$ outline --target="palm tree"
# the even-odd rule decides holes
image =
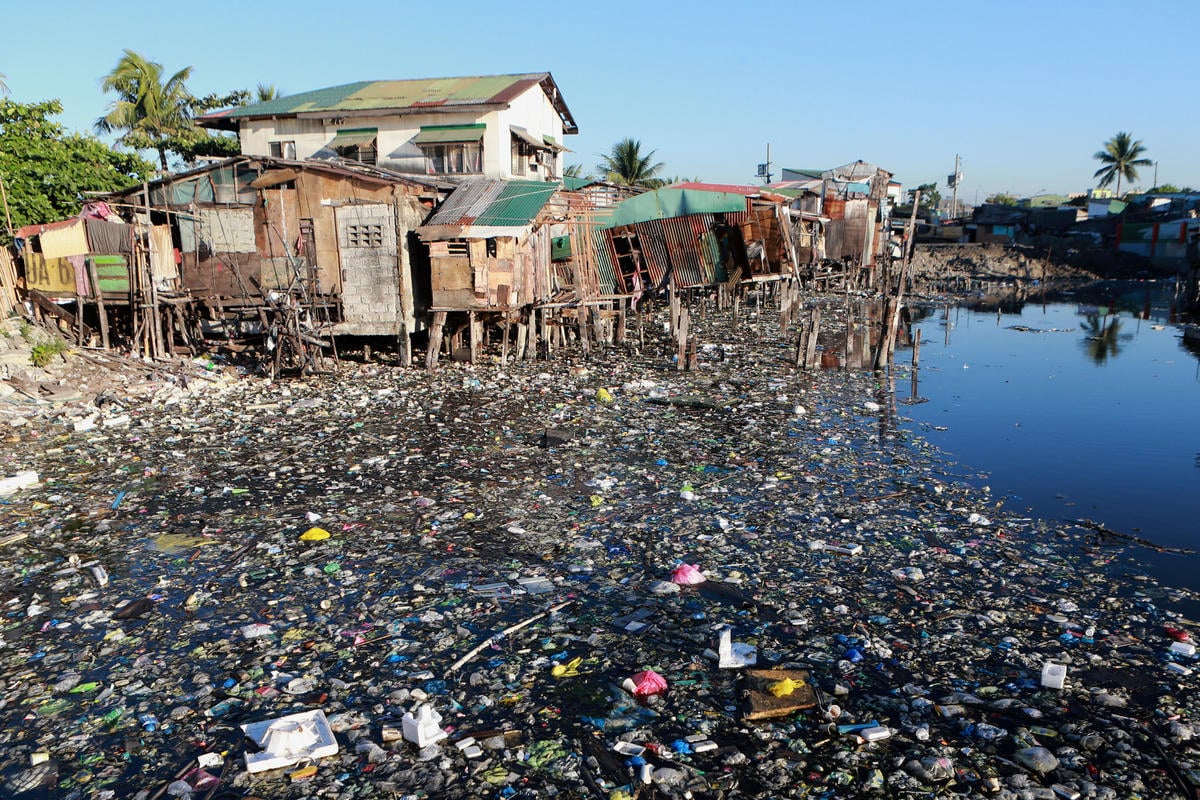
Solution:
[[[1120,196],[1121,183],[1122,177],[1131,182],[1138,178],[1137,167],[1148,167],[1153,163],[1150,159],[1140,157],[1146,150],[1140,140],[1133,140],[1131,133],[1119,132],[1105,144],[1104,149],[1095,153],[1093,157],[1106,165],[1095,172],[1094,177],[1099,179],[1099,188],[1106,187],[1116,180],[1116,195]]]
[[[5,82],[6,75],[0,72],[0,95],[9,94],[9,88]]]
[[[640,141],[627,138],[614,144],[609,154],[601,155],[601,161],[597,166],[599,170],[610,182],[631,186],[643,185],[652,180],[663,166],[661,162],[651,163],[656,151],[651,151],[643,155]]]
[[[116,93],[118,99],[110,104],[108,113],[94,124],[97,132],[124,131],[117,141],[137,149],[153,149],[158,152],[163,172],[168,170],[166,155],[169,138],[192,131],[192,104],[194,99],[185,86],[192,68],[187,66],[164,81],[162,65],[148,60],[134,51],[126,49],[115,67],[102,81],[102,90]]]
[[[255,95],[256,102],[265,102],[278,99],[284,95],[274,84],[264,83],[257,83]]]

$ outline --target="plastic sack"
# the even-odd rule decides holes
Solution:
[[[706,578],[696,566],[690,565],[682,562],[672,573],[671,577],[671,581],[676,584],[683,585],[692,585],[704,582]]]
[[[633,684],[632,694],[639,697],[643,697],[663,693],[667,688],[667,680],[653,670],[647,670],[636,674],[630,679]]]

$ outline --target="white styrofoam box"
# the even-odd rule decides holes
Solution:
[[[315,759],[337,754],[339,747],[324,712],[320,709],[288,715],[276,719],[244,724],[240,726],[247,737],[264,749],[257,753],[246,753],[245,760],[248,772],[253,773],[289,766],[306,759]]]

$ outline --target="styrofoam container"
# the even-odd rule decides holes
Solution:
[[[1041,678],[1041,683],[1043,687],[1061,690],[1064,687],[1067,669],[1066,665],[1058,664],[1051,662],[1046,662],[1043,666]]]
[[[319,709],[289,715],[275,719],[245,724],[240,726],[247,737],[265,749],[257,753],[246,753],[245,760],[248,772],[253,773],[289,766],[304,760],[315,759],[337,754],[339,747],[324,712]]]
[[[1176,641],[1171,644],[1169,649],[1173,653],[1191,657],[1196,654],[1196,646],[1189,642]]]

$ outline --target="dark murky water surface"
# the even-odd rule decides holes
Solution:
[[[1009,497],[1008,507],[1048,519],[1084,519],[1170,547],[1200,549],[1196,520],[1200,497],[1200,360],[1186,348],[1181,331],[1152,309],[1151,320],[1115,307],[1058,304],[1047,306],[1028,304],[1018,314],[941,308],[916,324],[922,338],[916,397],[928,401],[912,403],[912,388],[898,379],[897,394],[908,426],[951,454],[966,468],[987,474],[972,480],[990,486],[995,497]],[[1149,573],[1171,585],[1200,589],[1199,557],[1161,554],[1142,549]]]

